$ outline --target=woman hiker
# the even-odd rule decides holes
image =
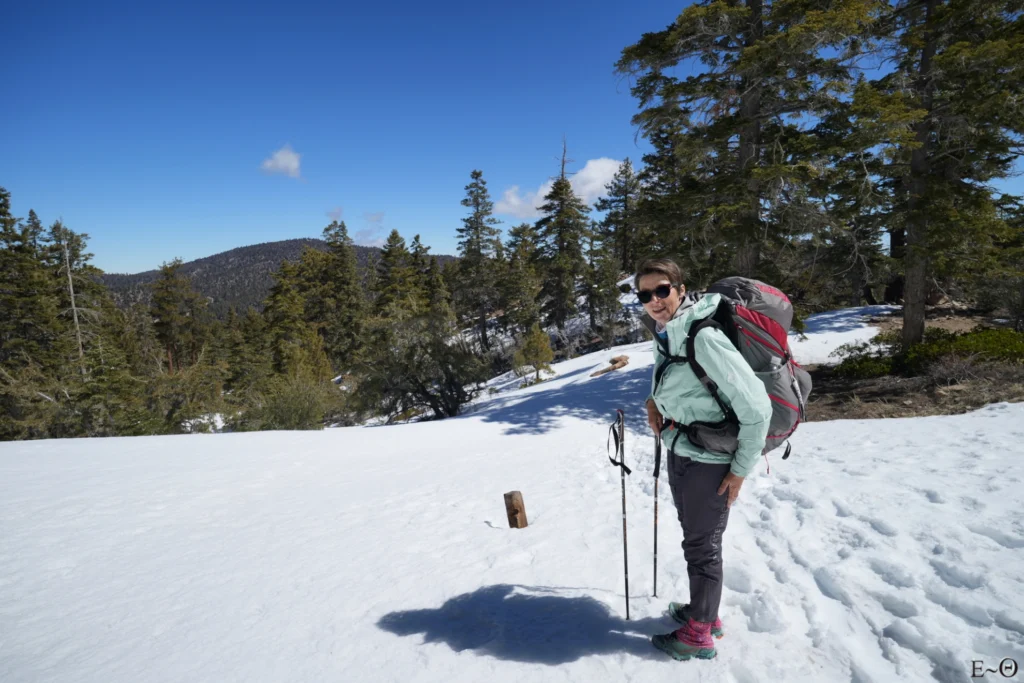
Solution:
[[[643,322],[654,335],[655,375],[646,405],[649,425],[668,447],[667,468],[672,495],[684,536],[682,545],[689,578],[689,604],[670,603],[669,612],[682,626],[671,633],[653,636],[652,644],[679,660],[710,659],[716,655],[713,637],[721,638],[723,634],[719,613],[723,581],[722,536],[726,528],[730,507],[740,493],[745,478],[756,465],[764,448],[773,408],[764,386],[721,329],[710,327],[701,330],[694,339],[694,357],[718,389],[718,395],[738,419],[738,445],[733,455],[709,452],[694,445],[680,428],[695,422],[715,423],[727,418],[718,402],[685,361],[690,326],[714,314],[720,300],[718,293],[696,298],[687,295],[679,266],[668,258],[643,261],[633,283],[645,311]],[[669,355],[679,357],[676,362],[666,363],[660,377],[658,369]]]

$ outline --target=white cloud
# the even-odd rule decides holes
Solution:
[[[587,204],[592,204],[605,193],[606,186],[610,183],[622,162],[607,158],[599,158],[587,162],[583,169],[571,177],[571,182],[574,190]]]
[[[340,221],[343,215],[343,207],[338,206],[325,213],[328,217],[335,221]]]
[[[570,176],[570,182],[575,193],[586,203],[590,205],[603,195],[606,187],[618,169],[621,162],[608,158],[599,158],[588,161],[580,171]],[[495,205],[495,212],[523,219],[538,218],[541,214],[539,209],[553,184],[553,180],[548,180],[535,191],[522,192],[519,186],[513,186],[505,191],[502,197]]]
[[[290,145],[285,145],[262,162],[261,168],[264,172],[273,174],[278,173],[294,178],[300,178],[300,155],[293,150]]]
[[[374,213],[365,213],[364,218],[367,224],[367,227],[356,232],[352,239],[354,243],[362,246],[375,247],[381,247],[386,242],[383,223],[385,212],[378,212]]]
[[[513,186],[505,191],[502,198],[495,204],[495,212],[523,219],[539,217],[540,213],[538,209],[543,202],[543,196],[550,187],[550,181],[540,188],[545,192],[537,191],[521,194],[519,186]]]

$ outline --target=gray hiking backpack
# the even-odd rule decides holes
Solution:
[[[738,432],[738,423],[732,410],[722,405],[715,385],[709,380],[694,353],[694,338],[705,327],[715,327],[723,331],[763,383],[772,402],[773,412],[763,454],[767,454],[786,442],[805,418],[806,404],[812,389],[811,376],[794,361],[789,347],[788,336],[793,317],[793,308],[787,296],[777,288],[749,278],[729,277],[714,283],[703,294],[716,293],[721,296],[721,303],[712,315],[691,327],[687,345],[687,361],[697,376],[724,409],[729,425],[701,425],[705,429],[695,428],[690,440],[714,441],[713,428],[724,429],[730,437]],[[782,459],[789,458],[792,447],[788,444]]]

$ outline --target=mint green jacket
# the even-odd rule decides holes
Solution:
[[[699,333],[695,340],[696,359],[719,388],[719,393],[725,403],[731,407],[739,421],[738,449],[733,456],[707,452],[691,444],[685,435],[670,427],[662,432],[663,443],[667,449],[675,442],[674,453],[697,461],[717,464],[730,463],[731,472],[744,478],[753,470],[764,448],[772,414],[772,406],[764,385],[724,333],[720,329],[706,328]],[[653,372],[651,396],[663,417],[682,424],[689,424],[695,421],[717,422],[725,418],[721,409],[687,363],[673,363],[668,366],[656,391]],[[669,351],[672,355],[685,356],[687,339],[691,325],[713,314],[722,298],[717,294],[708,294],[691,305],[686,300],[665,327]],[[665,357],[654,321],[645,314],[643,322],[656,337],[654,341],[655,372]]]

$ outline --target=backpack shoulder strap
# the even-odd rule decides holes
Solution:
[[[731,407],[726,404],[720,396],[718,386],[707,374],[695,357],[695,338],[703,329],[710,328],[718,329],[724,332],[723,325],[712,318],[708,318],[692,325],[687,340],[687,359],[691,368],[700,382],[710,393],[728,420],[738,423],[738,419]]]

